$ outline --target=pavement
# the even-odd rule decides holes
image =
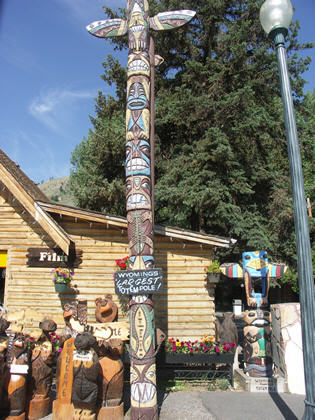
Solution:
[[[301,395],[286,393],[252,393],[241,391],[235,391],[231,389],[224,391],[208,391],[194,387],[190,388],[192,389],[179,391],[158,391],[159,420],[248,420],[301,420],[304,412],[304,402],[305,396]],[[130,420],[129,402],[128,397],[124,400],[127,411],[124,420]],[[51,414],[41,420],[52,420]]]

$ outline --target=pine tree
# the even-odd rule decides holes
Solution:
[[[272,258],[294,263],[295,247],[293,218],[287,153],[276,57],[271,42],[266,37],[258,21],[260,3],[254,0],[185,0],[150,0],[150,16],[162,11],[184,9],[197,10],[196,18],[189,24],[176,31],[154,33],[156,52],[166,60],[156,71],[155,164],[156,185],[155,190],[155,222],[236,238],[237,244],[232,252],[237,255],[244,250],[267,249]],[[124,65],[109,56],[104,64],[104,81],[116,84],[116,98],[106,98],[100,93],[96,105],[97,117],[93,120],[94,128],[73,153],[72,163],[74,167],[71,180],[79,206],[124,215],[124,141],[124,126],[126,71]],[[309,48],[311,44],[299,45],[297,38],[299,25],[296,21],[291,27],[287,48],[294,98],[298,111],[304,108],[302,74],[307,68],[310,59],[300,59],[297,54],[299,50]],[[126,48],[126,39],[118,38],[112,41],[118,49]],[[125,17],[104,7],[107,17]],[[305,167],[307,179],[313,174]]]

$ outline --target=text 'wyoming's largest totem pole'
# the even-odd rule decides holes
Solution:
[[[149,16],[148,0],[127,0],[127,19],[112,19],[97,21],[87,26],[87,30],[93,35],[104,38],[128,34],[128,42],[129,50],[127,72],[126,147],[126,205],[131,266],[131,270],[144,270],[142,274],[144,278],[147,271],[152,271],[154,264],[154,238],[153,231],[154,209],[152,203],[153,189],[151,161],[151,139],[153,112],[152,104],[154,99],[150,87],[153,81],[151,66],[160,62],[160,57],[152,57],[153,50],[150,46],[149,27],[155,31],[172,29],[183,25],[193,18],[195,12],[188,10],[162,12],[151,18]],[[155,364],[155,333],[153,304],[151,295],[133,291],[129,286],[130,304],[130,348],[131,370],[130,374],[131,394],[131,419],[158,419],[157,406],[156,377]]]

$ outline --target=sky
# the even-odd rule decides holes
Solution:
[[[117,57],[125,64],[127,60],[127,52],[116,52],[108,39],[99,39],[90,35],[85,28],[91,22],[106,18],[102,9],[103,5],[113,8],[126,7],[127,0],[0,0],[0,67],[1,71],[0,88],[0,147],[36,183],[68,175],[71,167],[70,161],[73,150],[88,134],[92,126],[89,115],[94,116],[95,99],[99,90],[106,94],[114,94],[114,88],[107,85],[101,78],[103,71],[102,63],[109,53]],[[315,0],[290,0],[296,9],[294,19],[300,20],[299,42],[315,41],[314,21],[315,11]],[[305,54],[313,57],[310,70],[302,76],[309,82],[304,89],[312,91],[315,87],[315,53],[314,49]]]

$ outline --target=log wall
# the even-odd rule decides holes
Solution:
[[[5,294],[5,306],[8,311],[30,308],[38,310],[40,314],[52,317],[61,327],[63,323],[62,307],[65,302],[76,297],[85,297],[88,301],[88,322],[95,322],[94,312],[95,306],[94,302],[96,297],[109,293],[113,295],[114,301],[120,305],[120,320],[128,320],[128,297],[117,297],[114,292],[113,275],[115,268],[115,260],[128,255],[128,247],[127,230],[108,224],[90,222],[77,218],[65,216],[55,218],[60,225],[73,239],[77,248],[83,251],[82,264],[76,268],[72,285],[77,294],[64,295],[61,299],[55,291],[50,268],[27,268],[27,251],[29,247],[47,247],[51,248],[55,245],[34,220],[5,190],[0,193],[0,250],[8,250],[8,263]],[[154,296],[156,326],[160,328],[170,337],[181,339],[198,339],[204,334],[214,334],[214,289],[207,286],[204,268],[209,262],[212,252],[211,246],[185,240],[173,239],[156,233],[155,238],[155,266],[163,269],[164,277],[164,292]]]

